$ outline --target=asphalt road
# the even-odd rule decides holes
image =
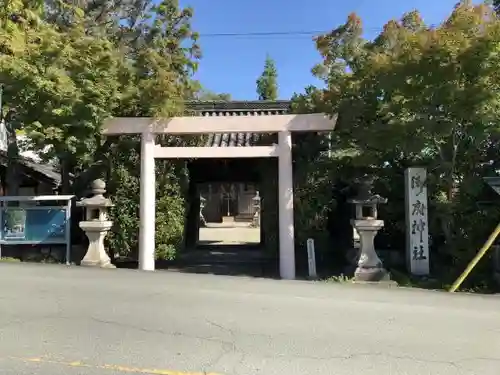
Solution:
[[[389,289],[366,286],[283,281],[163,272],[146,273],[130,270],[105,270],[43,265],[0,263],[0,374],[73,375],[77,374],[106,375],[140,374],[179,375],[211,373],[233,375],[314,375],[388,375],[441,375],[498,375],[500,371],[500,297],[457,294],[400,289]]]

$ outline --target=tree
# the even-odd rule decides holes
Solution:
[[[417,12],[408,13],[401,20],[388,22],[379,36],[372,42],[362,39],[361,21],[355,14],[349,16],[347,23],[317,39],[317,46],[324,61],[314,69],[315,73],[325,80],[327,87],[323,95],[323,103],[331,114],[338,114],[335,143],[342,152],[342,163],[358,169],[358,173],[373,173],[379,177],[379,187],[402,200],[402,191],[393,191],[394,182],[401,178],[404,168],[414,165],[425,165],[430,170],[428,184],[431,193],[430,229],[434,244],[441,255],[446,255],[451,262],[465,261],[484,239],[488,231],[473,223],[482,223],[491,212],[487,210],[479,211],[476,206],[482,184],[481,176],[494,173],[500,166],[500,161],[495,154],[500,144],[498,121],[500,109],[498,91],[500,80],[497,70],[500,61],[495,49],[500,41],[500,22],[487,5],[473,5],[468,1],[462,1],[455,8],[449,18],[437,27],[425,26]],[[400,229],[405,226],[399,216]]]
[[[55,76],[46,76],[46,82],[40,82],[41,87],[37,90],[39,102],[27,111],[23,122],[26,134],[29,138],[35,150],[42,152],[44,157],[58,160],[63,178],[63,192],[70,192],[69,174],[75,174],[75,169],[83,168],[90,163],[94,154],[100,146],[101,123],[120,104],[121,76],[126,68],[123,58],[108,40],[86,36],[81,32],[74,30],[71,34],[67,33],[60,35],[47,46],[48,51],[40,51],[40,55],[33,55],[32,65],[36,67],[35,75],[28,75],[16,83],[25,85],[27,91],[36,89],[36,79],[43,76],[43,67],[38,61],[50,62],[52,69],[57,72]],[[62,53],[58,56],[52,52],[56,47]],[[43,93],[43,88],[51,88],[47,92]]]
[[[183,100],[193,97],[200,87],[192,78],[200,53],[197,43],[197,34],[191,31],[190,24],[192,13],[190,8],[180,9],[176,0],[165,0],[157,5],[147,2],[125,15],[131,4],[125,1],[114,4],[103,2],[93,3],[49,2],[37,21],[29,23],[33,29],[21,30],[14,34],[10,24],[0,36],[0,45],[3,49],[0,58],[0,76],[5,88],[5,103],[16,110],[16,123],[25,130],[33,148],[48,158],[57,157],[62,170],[65,191],[69,190],[68,176],[72,174],[76,183],[72,188],[78,195],[85,194],[83,186],[87,187],[91,180],[106,173],[110,194],[116,205],[111,214],[118,230],[108,237],[113,251],[125,255],[137,249],[139,194],[131,196],[138,186],[139,162],[138,157],[139,141],[137,137],[120,137],[101,139],[101,124],[107,116],[170,116],[183,113]],[[171,257],[182,238],[184,215],[184,198],[182,193],[186,183],[184,162],[161,161],[157,165],[157,257]],[[180,145],[194,143],[196,139],[183,140],[177,137],[163,136],[158,139],[159,144]],[[26,13],[34,13],[31,7]]]
[[[57,102],[61,96],[52,96],[51,90],[55,89],[54,85],[59,85],[62,93],[66,93],[62,86],[68,83],[64,78],[65,73],[61,76],[61,65],[47,69],[47,65],[59,57],[54,52],[57,44],[62,45],[60,35],[56,30],[43,22],[44,5],[43,1],[13,1],[4,3],[0,11],[0,43],[2,51],[0,58],[0,76],[2,87],[2,118],[4,122],[7,135],[7,150],[8,160],[6,181],[8,194],[18,195],[18,188],[19,180],[17,172],[18,168],[19,150],[16,133],[27,125],[25,123],[36,121],[37,107],[42,108],[44,100]],[[42,103],[37,100],[37,94],[41,94],[39,98]],[[51,108],[55,111],[58,105]]]
[[[208,90],[201,90],[196,96],[197,100],[206,101],[231,101],[231,94],[227,93],[215,93]]]
[[[197,41],[198,35],[192,31],[190,23],[193,13],[191,8],[180,9],[176,0],[165,0],[156,6],[146,6],[138,12],[130,14],[128,20],[121,25],[115,39],[118,47],[126,51],[126,55],[132,63],[134,75],[127,89],[127,95],[116,112],[119,116],[170,116],[182,114],[184,100],[194,98],[199,89],[199,85],[192,77],[197,68],[200,51]],[[137,138],[121,137],[112,143],[108,149],[108,177],[111,195],[117,203],[112,213],[118,230],[109,236],[110,247],[120,250],[121,255],[133,254],[137,248],[139,225],[137,215],[139,208],[139,154],[140,144]],[[157,168],[156,257],[164,259],[174,258],[177,249],[182,245],[185,211],[189,209],[185,200],[188,182],[187,171],[185,162],[176,160],[161,160],[156,163]],[[173,136],[162,136],[157,139],[158,143],[168,146],[196,145],[199,140],[193,137],[186,139]]]
[[[104,118],[108,116],[118,103],[120,79],[125,62],[120,54],[106,38],[86,36],[83,27],[76,23],[72,28],[62,32],[52,25],[39,20],[38,24],[30,23],[30,27],[20,31],[22,35],[1,58],[0,74],[4,88],[4,98],[12,118],[7,122],[18,129],[22,127],[35,150],[43,151],[44,157],[59,159],[62,169],[64,192],[69,190],[68,176],[71,171],[68,167],[85,161],[96,149],[95,139],[100,135],[100,124]]]
[[[199,83],[191,78],[196,70],[201,53],[198,43],[198,34],[191,30],[192,7],[180,8],[178,0],[164,0],[158,3],[148,0],[120,0],[111,2],[107,0],[89,1],[80,1],[72,0],[63,3],[49,0],[49,4],[46,19],[64,30],[74,26],[75,22],[82,22],[86,35],[103,36],[112,41],[116,49],[120,50],[134,69],[135,81],[130,82],[119,110],[122,116],[128,111],[135,111],[137,116],[154,115],[164,115],[182,112],[182,102],[186,97],[192,98],[199,89]]]
[[[257,86],[257,92],[259,100],[277,100],[278,96],[278,85],[277,80],[278,76],[277,71],[274,60],[268,55],[266,58],[263,72],[256,82]]]

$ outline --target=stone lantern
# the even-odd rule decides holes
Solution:
[[[260,227],[261,223],[261,198],[259,194],[259,191],[256,191],[256,195],[252,198],[253,205],[255,212],[252,221],[252,226],[258,228]]]
[[[106,185],[104,181],[98,179],[92,182],[92,190],[93,196],[89,198],[85,198],[77,202],[77,206],[85,207],[85,220],[80,222],[79,226],[85,233],[89,241],[89,244],[87,252],[81,263],[82,266],[96,266],[104,268],[114,268],[104,246],[104,238],[111,228],[113,223],[112,221],[108,220],[108,209],[113,206],[111,200],[104,197]]]
[[[374,247],[374,239],[378,232],[384,225],[384,221],[378,219],[378,214],[377,209],[378,205],[387,203],[387,199],[375,194],[371,194],[372,179],[365,178],[359,182],[358,195],[347,202],[355,204],[355,218],[350,222],[356,230],[360,238],[360,243],[359,258],[355,274],[355,280],[360,281],[381,281],[388,280],[388,273],[384,268],[382,262],[378,256]]]
[[[206,202],[206,198],[200,195],[200,204],[199,219],[200,227],[206,227],[206,221],[203,214],[203,210],[205,207]]]

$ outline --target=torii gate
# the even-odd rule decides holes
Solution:
[[[104,123],[103,135],[141,134],[140,204],[139,263],[139,270],[155,271],[155,158],[235,158],[278,157],[279,175],[278,197],[279,211],[279,267],[280,277],[284,279],[295,279],[294,217],[293,208],[292,145],[291,133],[308,131],[319,132],[334,130],[335,121],[323,114],[288,114],[256,116],[251,115],[231,116],[209,116],[175,117],[167,119],[143,118],[112,118]],[[237,133],[239,132],[264,133],[278,133],[278,145],[242,147],[163,147],[155,144],[155,134],[174,134]]]

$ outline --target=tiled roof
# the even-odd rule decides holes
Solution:
[[[207,134],[208,138],[206,142],[205,146],[221,147],[228,146],[234,147],[235,146],[248,146],[255,145],[259,138],[258,134],[252,133],[225,133],[221,134]]]
[[[61,180],[61,176],[59,172],[52,166],[47,164],[38,163],[26,157],[20,156],[19,161],[20,166],[22,170],[25,174],[31,175],[34,179],[41,179],[56,186],[60,184]],[[7,152],[3,150],[0,150],[0,165],[5,167],[8,161]]]
[[[253,115],[257,116],[280,115],[291,113],[291,101],[285,100],[279,101],[191,101],[186,103],[187,111],[198,116],[234,116]],[[256,145],[262,137],[260,134],[250,133],[224,133],[222,134],[208,134],[206,144],[207,147],[249,146]]]
[[[44,164],[38,163],[27,158],[22,158],[24,159],[20,162],[27,167],[45,176],[48,180],[52,181],[54,185],[59,185],[61,181],[61,175],[54,166],[48,164]]]
[[[291,101],[287,100],[281,100],[277,101],[190,101],[186,102],[186,110],[197,115],[208,116],[227,116],[250,115],[277,115],[286,114],[291,111]]]

